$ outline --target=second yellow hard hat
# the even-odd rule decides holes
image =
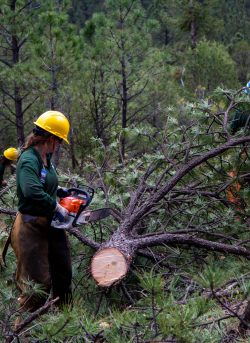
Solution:
[[[11,147],[7,149],[3,152],[3,154],[8,160],[15,161],[17,160],[19,153],[18,155],[18,150],[15,148]]]

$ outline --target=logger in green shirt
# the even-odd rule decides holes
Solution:
[[[10,166],[11,168],[11,164],[12,162],[17,160],[18,158],[18,152],[16,148],[10,147],[3,152],[3,155],[1,159],[0,160],[0,187],[1,187],[7,184],[6,183],[3,178],[6,167]]]
[[[238,130],[243,129],[249,130],[250,128],[250,102],[241,102],[236,106],[231,124],[231,127],[230,127],[232,134],[235,134]],[[244,92],[249,95],[250,95],[250,81],[249,81],[244,89]]]
[[[56,199],[58,183],[57,173],[51,161],[51,156],[64,139],[68,144],[67,138],[70,126],[68,120],[60,111],[47,111],[36,120],[33,134],[29,137],[17,164],[16,178],[18,203],[18,213],[11,232],[11,243],[17,259],[17,266],[16,279],[18,287],[22,295],[18,298],[22,311],[34,311],[44,304],[51,290],[53,298],[59,297],[58,304],[70,303],[71,298],[71,281],[72,277],[71,260],[68,240],[65,231],[51,227],[50,223],[55,213],[60,221],[64,221],[68,215],[68,211],[59,204]],[[34,293],[30,281],[39,284],[43,294]]]

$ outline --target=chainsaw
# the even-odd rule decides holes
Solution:
[[[103,208],[95,210],[85,210],[90,204],[93,198],[94,194],[94,189],[88,186],[83,186],[80,188],[59,188],[57,191],[57,195],[60,199],[59,204],[63,207],[68,210],[69,214],[64,222],[60,222],[55,216],[51,222],[51,226],[55,228],[68,230],[69,228],[85,224],[103,219],[110,215],[110,208]]]

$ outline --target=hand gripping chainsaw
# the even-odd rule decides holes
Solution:
[[[57,191],[57,195],[60,199],[59,204],[68,210],[69,214],[64,222],[60,222],[55,216],[51,222],[51,226],[55,228],[68,230],[69,228],[85,224],[103,219],[110,215],[110,208],[103,208],[95,210],[86,210],[93,198],[94,194],[94,189],[88,186],[83,186],[80,188],[59,188]]]

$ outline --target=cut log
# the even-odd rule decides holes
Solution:
[[[91,264],[91,273],[93,277],[99,286],[104,287],[108,287],[112,285],[124,277],[127,273],[129,264],[124,254],[116,248],[105,248],[100,250],[93,256]]]

